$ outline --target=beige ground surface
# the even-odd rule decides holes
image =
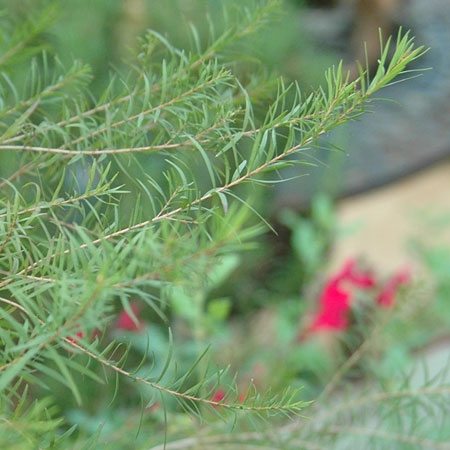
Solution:
[[[411,241],[415,240],[432,245],[450,245],[450,158],[421,172],[378,190],[345,199],[338,204],[338,218],[340,231],[333,257],[333,265],[339,265],[348,257],[362,257],[380,273],[389,273],[400,267],[420,268],[419,258],[411,250]]]

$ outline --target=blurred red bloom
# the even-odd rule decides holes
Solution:
[[[359,269],[355,260],[349,260],[337,274],[329,279],[325,284],[320,296],[319,304],[319,308],[311,324],[308,328],[307,333],[322,331],[343,331],[348,328],[349,314],[351,308],[352,292],[352,287],[367,289],[375,286],[375,280],[370,271]],[[302,340],[305,336],[301,335],[299,339]]]
[[[310,327],[309,331],[317,331],[326,329],[341,330],[345,330],[348,325],[348,313],[350,309],[350,293],[341,288],[337,282],[334,282],[327,285],[324,290],[321,297],[321,307],[317,313]]]
[[[402,285],[409,283],[410,279],[410,272],[406,269],[402,269],[393,275],[385,284],[382,290],[376,300],[377,304],[383,307],[389,307],[393,305],[398,288]]]
[[[211,400],[214,402],[220,402],[224,399],[226,395],[226,391],[224,389],[220,388],[219,387],[212,395]],[[218,405],[213,405],[214,408],[218,407],[216,406]]]
[[[227,394],[227,393],[223,388],[219,388],[211,395],[211,400],[218,403],[224,400]],[[247,397],[247,393],[240,393],[238,396],[237,400],[239,403],[243,403]],[[213,405],[214,408],[216,408],[220,405]]]
[[[82,331],[78,331],[75,335],[67,337],[67,340],[73,343],[78,344],[79,344],[79,340],[84,338],[86,333]],[[95,328],[92,332],[90,336],[90,341],[92,342],[96,339],[100,339],[101,337],[101,331],[97,328]]]
[[[84,336],[84,333],[81,331],[78,332],[74,335],[76,336],[71,336],[67,337],[68,340],[72,342],[77,344],[80,338],[81,340]]]
[[[351,283],[354,287],[368,288],[372,288],[375,284],[375,279],[372,273],[366,269],[367,270],[361,270],[358,266],[356,261],[352,259],[347,262],[344,266],[342,270],[338,273],[334,279],[339,282],[347,281]]]
[[[131,303],[130,307],[134,317],[132,317],[126,310],[122,310],[117,319],[115,328],[120,330],[131,331],[140,331],[143,325],[139,318],[139,305],[136,303]]]
[[[320,294],[318,309],[314,314],[312,320],[306,330],[299,335],[298,340],[302,341],[312,333],[328,331],[345,331],[349,327],[350,313],[352,306],[352,301],[355,288],[358,289],[366,289],[373,288],[376,284],[375,278],[371,272],[358,266],[356,260],[349,260],[344,265],[336,274],[327,280]],[[398,288],[402,285],[407,284],[410,280],[410,271],[403,269],[395,273],[383,286],[376,299],[376,304],[382,307],[389,307],[394,303]]]

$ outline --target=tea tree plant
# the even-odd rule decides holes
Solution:
[[[290,159],[290,155],[303,155],[315,141],[336,126],[358,116],[373,95],[408,70],[407,66],[422,54],[407,33],[382,46],[379,69],[370,80],[361,67],[359,79],[350,83],[340,64],[327,71],[323,87],[305,97],[297,84],[271,78],[257,63],[241,65],[248,55],[239,50],[251,35],[265,28],[281,12],[279,1],[230,2],[220,34],[210,22],[210,40],[203,44],[192,29],[193,52],[178,50],[160,34],[148,31],[127,71],[114,73],[106,90],[100,94],[89,91],[90,69],[77,61],[67,68],[46,51],[45,33],[54,17],[52,3],[15,21],[2,15],[0,102],[0,338],[1,448],[144,448],[204,430],[205,446],[196,440],[180,441],[172,448],[209,448],[213,445],[242,448],[243,443],[261,439],[262,419],[280,423],[276,416],[304,414],[305,402],[297,389],[261,392],[250,382],[243,390],[232,371],[215,367],[208,355],[209,339],[229,308],[225,300],[206,305],[207,293],[238,265],[238,254],[268,225],[252,204],[262,185],[280,183],[282,167],[298,163],[299,174],[307,158]],[[213,433],[217,416],[235,427],[236,438]],[[270,433],[270,448],[283,447],[283,434]],[[260,430],[250,431],[246,418]],[[106,416],[103,429],[95,421]],[[154,325],[145,326],[142,316]]]

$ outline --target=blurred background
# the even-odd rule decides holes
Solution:
[[[297,166],[282,172],[285,177],[298,179],[270,188],[260,211],[276,224],[279,234],[274,250],[268,250],[268,260],[292,251],[293,229],[306,242],[313,232],[319,242],[313,249],[302,243],[292,258],[300,257],[301,269],[311,273],[323,267],[317,262],[309,269],[303,269],[313,260],[331,261],[331,266],[338,266],[348,257],[363,257],[382,271],[404,264],[418,265],[411,250],[411,242],[446,239],[449,200],[450,110],[450,2],[444,0],[284,0],[283,7],[287,12],[281,22],[273,24],[270,33],[258,34],[248,44],[267,69],[297,82],[306,94],[322,83],[324,70],[342,60],[351,78],[357,75],[357,61],[371,72],[376,67],[380,49],[379,37],[396,36],[399,29],[410,30],[418,45],[429,47],[428,53],[415,64],[404,78],[412,78],[403,83],[394,83],[381,92],[384,101],[372,101],[367,104],[368,113],[334,131],[320,140],[309,157],[312,164],[300,174]],[[202,19],[207,12],[220,29],[222,0],[96,0],[78,0],[59,2],[61,15],[54,26],[40,38],[68,66],[75,58],[87,63],[93,68],[92,90],[97,97],[107,85],[109,75],[113,68],[120,71],[139,45],[139,39],[150,26],[181,48],[195,52],[196,46],[189,31],[193,24],[197,29],[200,42],[206,41],[209,29]],[[0,6],[17,18],[41,7],[46,2],[25,0],[16,1],[0,0]],[[0,175],[7,176],[13,164],[9,154],[1,154]],[[255,286],[248,279],[245,297]],[[253,271],[265,274],[266,268],[256,266]],[[303,280],[296,270],[290,277]],[[282,258],[278,267],[289,264]]]

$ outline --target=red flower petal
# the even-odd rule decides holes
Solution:
[[[407,284],[410,280],[410,274],[407,268],[399,271],[390,278],[385,284],[382,290],[376,300],[377,304],[383,307],[389,307],[393,305],[399,286]]]
[[[323,289],[319,301],[319,309],[314,318],[312,323],[308,329],[308,332],[331,331],[345,331],[348,327],[352,296],[351,287],[366,288],[372,288],[375,284],[375,279],[370,271],[358,269],[356,260],[351,259],[347,261],[339,272],[328,280]],[[300,340],[304,339],[304,335],[301,335]]]
[[[370,271],[366,270],[362,270],[358,268],[356,260],[351,259],[346,263],[341,271],[336,275],[335,280],[338,281],[347,281],[356,287],[367,288],[373,287],[375,284],[375,279]]]
[[[219,387],[212,395],[211,400],[218,403],[222,401],[226,396],[226,392],[224,389],[220,388]],[[218,407],[216,406],[218,405],[213,405],[214,408]]]
[[[84,336],[83,332],[81,331],[78,332],[74,335],[76,336],[70,336],[66,338],[71,342],[75,343],[76,345],[79,341],[80,338],[81,340]]]
[[[123,310],[120,313],[116,322],[116,329],[124,330],[129,331],[138,331],[142,328],[142,324],[138,317],[139,309],[139,305],[133,302],[130,306],[134,317],[131,316],[127,311]]]
[[[350,308],[350,301],[351,297],[348,292],[339,287],[339,283],[334,282],[325,287],[322,293],[320,302],[321,306],[310,328],[311,331],[316,331],[326,329],[346,330],[348,323],[348,315]]]

